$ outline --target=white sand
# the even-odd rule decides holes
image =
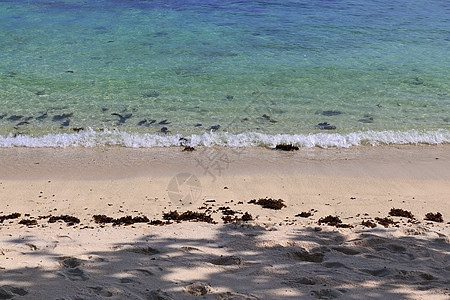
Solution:
[[[217,149],[187,153],[177,149],[135,149],[113,148],[85,149],[0,149],[0,216],[18,212],[23,215],[18,219],[6,220],[0,225],[0,298],[37,299],[194,299],[193,293],[206,293],[202,299],[450,299],[449,235],[450,231],[450,145],[438,146],[362,147],[348,149],[306,150],[290,153],[261,149],[231,150]],[[103,214],[114,217],[145,215],[152,220],[161,219],[162,212],[196,210],[205,204],[215,210],[223,205],[254,216],[253,222],[223,225],[220,212],[211,213],[218,224],[186,222],[163,226],[152,226],[144,223],[127,226],[98,225],[93,222],[92,215]],[[380,225],[373,229],[362,226],[360,221],[387,216],[391,208],[399,208],[413,212],[419,224],[408,223],[406,218],[391,217],[399,226],[386,228]],[[61,222],[50,224],[46,219],[38,220],[38,226],[19,225],[18,221],[51,214],[55,216],[70,214],[79,218],[82,224],[67,226]],[[182,186],[179,198],[171,181],[178,173],[188,173],[196,176],[199,188],[193,192],[194,199],[179,199],[191,193],[189,187]],[[282,198],[287,206],[279,211],[264,209],[247,201],[265,197]],[[351,224],[355,228],[339,228],[317,224],[318,219],[328,215],[339,216],[344,223]],[[425,213],[439,211],[444,216],[444,223],[424,221]],[[317,210],[312,217],[304,218],[294,216],[312,209]],[[200,165],[209,166],[206,172]]]

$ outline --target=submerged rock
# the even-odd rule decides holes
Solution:
[[[336,126],[332,125],[328,124],[330,123],[325,122],[321,123],[320,123],[314,127],[324,130],[332,130],[336,129]]]
[[[334,116],[342,114],[342,112],[340,111],[330,110],[326,110],[328,111],[322,111],[322,115],[327,116]]]
[[[119,119],[118,123],[121,124],[125,123],[127,119],[131,118],[132,116],[132,114],[131,113],[123,116],[123,115],[117,113],[113,113],[110,115],[114,116],[118,116],[119,118]]]
[[[150,92],[145,93],[144,92],[143,97],[151,98],[155,98],[159,96],[160,94],[158,92],[154,91],[150,91]]]
[[[53,116],[52,121],[60,121],[68,118],[73,116],[73,113],[64,113],[60,115],[57,115]]]
[[[12,121],[16,121],[21,119],[24,117],[21,115],[13,115],[8,118],[6,119]]]
[[[365,123],[373,123],[374,121],[373,117],[368,117],[370,118],[363,118],[358,120],[358,122]]]
[[[37,117],[36,116],[36,120],[39,120],[40,121],[47,118],[48,117],[48,113],[46,112],[41,115]]]

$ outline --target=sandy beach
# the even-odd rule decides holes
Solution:
[[[0,148],[0,299],[450,299],[449,237],[450,233],[450,145],[354,147],[349,149],[305,149],[289,152],[258,148],[233,149],[215,148],[199,148],[191,152],[176,148],[135,149],[116,147],[86,148]],[[190,210],[211,217],[210,222],[178,221],[168,216],[175,211],[181,214]],[[282,199],[279,211],[249,202],[254,199]],[[94,216],[111,217],[118,224],[95,222]],[[426,220],[426,213],[442,214],[443,222]],[[124,226],[125,216],[139,217],[142,222]],[[399,217],[391,214],[393,209],[414,215]],[[339,217],[339,223],[327,224],[327,216]],[[253,220],[240,220],[249,214]]]

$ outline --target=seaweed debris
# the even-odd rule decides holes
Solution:
[[[21,215],[22,214],[15,212],[17,213],[13,213],[8,215],[4,215],[0,216],[0,223],[2,223],[6,220],[19,218]]]
[[[153,220],[148,223],[149,225],[158,226],[162,226],[172,224],[172,222],[168,221],[164,221],[166,222],[159,220]]]
[[[133,217],[129,216],[118,218],[107,217],[106,215],[94,215],[93,218],[94,219],[96,223],[102,224],[111,223],[115,226],[124,225],[131,225],[135,223],[146,223],[151,221],[145,216],[139,216]]]
[[[236,213],[237,212],[232,210],[228,207],[219,207],[218,210],[222,212],[223,215],[235,215]]]
[[[364,227],[375,228],[377,226],[376,223],[373,222],[369,220],[365,220],[367,221],[362,221],[361,225],[366,226]]]
[[[409,211],[404,210],[402,209],[398,209],[392,208],[389,213],[390,216],[406,217],[407,218],[413,219],[414,217],[414,215]]]
[[[163,219],[166,220],[172,220],[178,222],[184,221],[203,222],[214,224],[216,224],[216,223],[212,218],[211,216],[204,213],[198,212],[194,212],[189,210],[180,214],[176,211],[171,211],[168,213],[164,213],[163,215]]]
[[[425,220],[434,221],[432,222],[437,222],[441,223],[444,222],[443,218],[441,213],[438,212],[435,214],[431,212],[429,213],[427,213],[425,217]]]
[[[186,146],[185,147],[182,151],[183,152],[189,152],[196,151],[196,149],[194,147]]]
[[[353,226],[349,224],[344,224],[338,216],[333,216],[329,215],[325,217],[319,219],[317,223],[320,225],[322,224],[326,224],[330,226],[334,226],[338,228],[353,228]]]
[[[248,202],[248,204],[254,204],[262,206],[264,208],[272,209],[276,210],[280,210],[284,207],[287,207],[282,199],[278,199],[278,200],[265,197],[267,198],[261,198],[258,200],[254,199]]]
[[[297,146],[295,146],[291,144],[277,144],[275,148],[275,150],[288,151],[292,151],[299,150],[299,147]]]
[[[386,217],[384,218],[376,217],[375,219],[379,224],[384,226],[386,228],[390,226],[388,225],[395,225],[399,222],[395,222],[390,218]]]
[[[311,212],[302,212],[299,214],[295,215],[295,217],[300,217],[307,218],[313,215],[312,214]]]
[[[23,225],[30,226],[38,225],[37,220],[23,219],[20,222],[19,220],[19,224]]]
[[[67,223],[67,226],[72,226],[72,225],[80,223],[80,219],[77,218],[73,216],[67,215],[62,215],[60,216],[51,216],[48,221],[50,223],[54,223],[60,220],[65,221],[63,222]]]
[[[242,217],[239,217],[235,216],[234,218],[230,215],[226,215],[222,217],[222,219],[224,222],[224,224],[236,222],[240,221],[244,221],[245,222],[253,220],[253,216],[247,212],[246,211]]]

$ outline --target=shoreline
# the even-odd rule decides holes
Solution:
[[[48,295],[55,297],[87,299],[185,299],[197,295],[209,299],[346,299],[350,298],[379,299],[448,299],[448,255],[450,208],[448,203],[450,192],[450,145],[360,146],[347,149],[305,149],[287,152],[258,148],[247,149],[199,148],[193,152],[182,152],[182,147],[141,149],[113,147],[52,149],[44,148],[0,148],[0,216],[21,212],[20,218],[3,220],[0,224],[0,271],[6,274],[0,280],[0,293],[18,298],[44,299]],[[181,213],[189,210],[209,214],[217,224],[186,221],[163,226],[150,225],[146,222],[125,226],[94,223],[93,215],[103,215],[114,218],[144,216],[151,220],[164,220],[164,214],[175,210]],[[249,201],[266,197],[281,199],[286,206],[279,210],[266,209]],[[223,224],[224,207],[229,207],[238,218],[247,213],[253,217],[252,221]],[[351,228],[341,228],[318,223],[328,216],[337,216]],[[49,215],[57,217],[67,215],[79,218],[81,222],[69,225],[63,221],[49,222]],[[415,219],[388,215],[392,208],[410,211]],[[443,214],[444,223],[423,220],[428,212]],[[174,178],[187,179],[179,174],[188,174],[197,179],[184,185],[174,185]],[[384,227],[375,219],[388,217],[397,223]],[[37,225],[27,226],[18,223],[22,219],[36,220]],[[364,227],[361,221],[370,221],[376,224],[375,228]],[[304,218],[297,215],[310,211],[311,216]]]
[[[163,127],[157,132],[129,132],[125,130],[113,129],[103,129],[97,132],[91,128],[76,127],[65,133],[52,133],[36,136],[23,133],[9,133],[5,136],[0,134],[0,148],[17,147],[27,147],[40,148],[53,147],[57,148],[76,147],[97,147],[118,146],[130,148],[175,147],[182,145],[196,147],[225,147],[236,148],[261,147],[274,148],[280,144],[293,145],[303,149],[308,149],[316,147],[325,148],[346,148],[364,145],[368,146],[389,145],[433,145],[450,144],[450,131],[447,127],[428,129],[408,129],[362,130],[347,132],[335,131],[333,126],[325,122],[313,131],[300,133],[296,132],[286,133],[270,133],[254,131],[248,131],[240,133],[231,133],[224,129],[216,132],[212,127],[208,132],[188,133],[172,133],[167,127]]]

